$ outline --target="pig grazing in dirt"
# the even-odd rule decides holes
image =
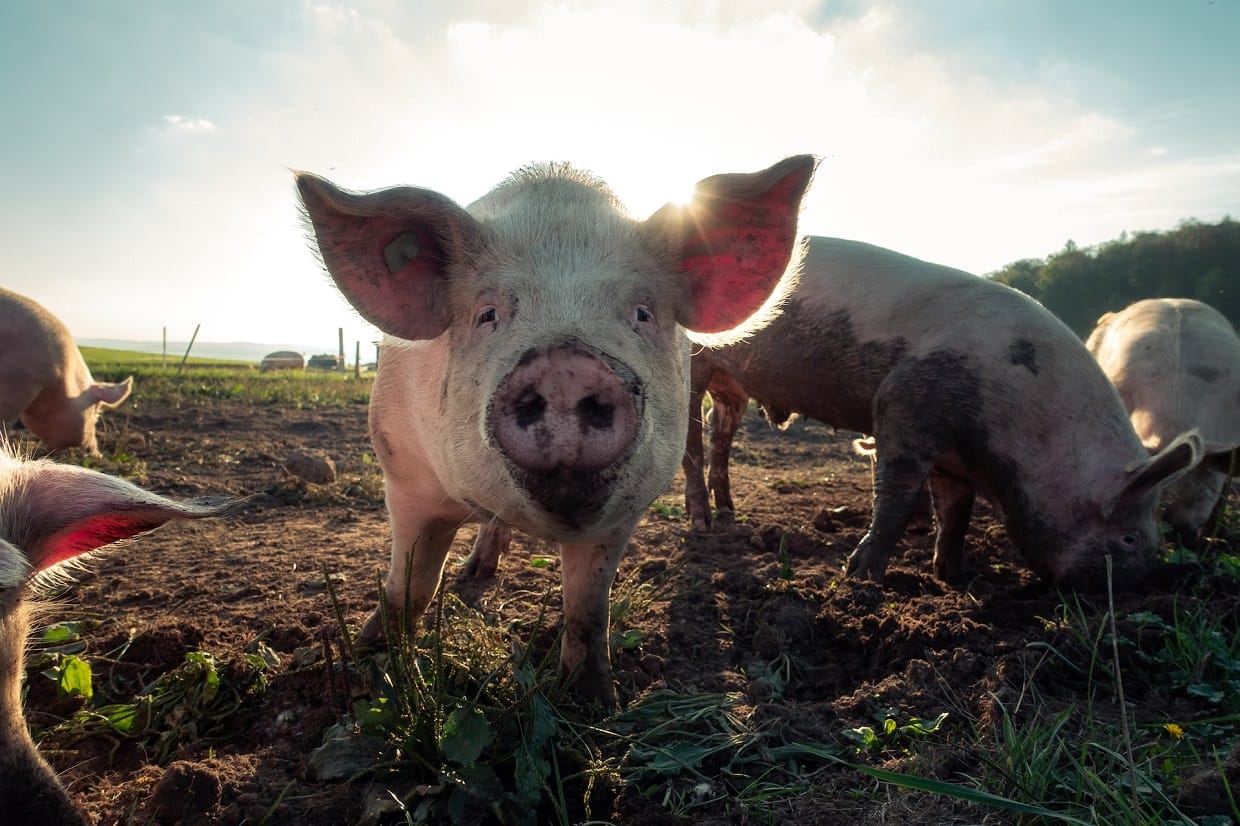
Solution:
[[[1162,488],[1164,516],[1185,542],[1196,546],[1222,502],[1235,451],[1240,445],[1240,340],[1228,319],[1209,306],[1193,299],[1153,299],[1138,301],[1120,312],[1103,314],[1086,344],[1117,388],[1141,442],[1155,454],[1183,431],[1195,427],[1204,441],[1205,458],[1200,465]]]
[[[81,446],[94,455],[98,453],[95,430],[96,420],[101,409],[116,407],[128,397],[132,386],[132,376],[119,383],[100,383],[94,381],[67,328],[44,307],[25,297],[0,287],[0,426],[9,425],[18,419],[50,449]]]
[[[981,278],[859,242],[810,237],[798,288],[772,323],[746,340],[693,354],[691,420],[698,419],[702,392],[709,389],[713,399],[710,480],[720,509],[732,508],[727,483],[727,450],[750,396],[760,403],[773,423],[784,423],[793,413],[875,437],[874,509],[870,528],[847,562],[850,575],[881,581],[890,554],[916,510],[920,490],[928,479],[937,525],[934,563],[937,576],[952,583],[962,579],[964,538],[977,491],[1001,507],[1009,537],[1034,571],[1051,584],[1089,586],[1105,582],[1105,555],[1113,557],[1116,581],[1133,581],[1153,563],[1159,539],[1153,514],[1160,484],[1200,461],[1202,440],[1192,432],[1169,439],[1152,458],[1139,442],[1116,392],[1078,338],[1046,309],[1020,292]],[[687,507],[696,524],[706,525],[710,503],[702,476],[701,422],[693,420],[684,462]]]
[[[607,637],[609,591],[622,553],[644,510],[674,477],[687,425],[689,349],[686,330],[708,335],[747,330],[766,318],[790,281],[784,277],[797,249],[797,211],[815,168],[814,158],[798,155],[757,173],[717,175],[702,181],[689,205],[668,205],[643,222],[631,218],[603,182],[561,163],[524,168],[466,209],[433,191],[408,187],[353,194],[311,174],[298,174],[297,185],[326,269],[358,312],[386,333],[370,405],[370,432],[383,472],[393,532],[391,564],[385,588],[394,615],[419,616],[434,596],[451,540],[463,522],[497,520],[562,545],[565,618],[560,667],[583,696],[613,704]],[[363,631],[364,641],[384,632],[376,612]]]
[[[201,503],[178,503],[142,490],[130,483],[82,468],[57,464],[48,460],[21,461],[12,454],[7,444],[0,440],[0,822],[28,824],[85,824],[90,821],[80,813],[45,761],[38,754],[28,732],[21,710],[21,685],[30,609],[25,599],[32,577],[62,562],[154,528],[172,519],[193,519],[221,514],[223,506]]]

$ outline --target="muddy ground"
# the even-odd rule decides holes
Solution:
[[[100,737],[71,742],[49,735],[42,747],[95,823],[204,823],[349,824],[361,821],[367,784],[312,781],[306,760],[341,709],[323,664],[306,653],[340,631],[323,584],[323,567],[336,576],[347,622],[357,626],[376,604],[376,578],[386,570],[388,530],[377,467],[369,461],[364,407],[289,410],[237,402],[205,400],[193,406],[167,407],[142,401],[108,417],[100,444],[111,465],[154,490],[179,497],[223,493],[250,498],[237,515],[216,522],[173,525],[97,557],[50,610],[47,620],[85,620],[86,652],[101,686],[134,692],[200,649],[231,662],[259,637],[280,656],[265,691],[256,692],[207,736],[184,738],[162,756],[151,745]],[[1083,698],[1084,680],[1029,643],[1069,644],[1054,624],[1060,597],[1037,582],[1006,542],[1003,526],[980,504],[969,537],[968,586],[948,588],[931,576],[931,537],[926,527],[909,533],[880,587],[841,580],[841,565],[864,532],[870,510],[869,462],[852,454],[851,435],[800,422],[781,434],[751,414],[739,437],[732,471],[739,518],[706,533],[692,530],[681,509],[681,477],[644,521],[619,573],[620,585],[658,581],[657,596],[627,620],[646,635],[639,649],[613,654],[622,703],[658,688],[741,694],[739,710],[759,724],[781,727],[788,740],[840,743],[843,729],[869,724],[884,707],[930,720],[945,711],[959,735],[913,759],[889,753],[876,764],[956,780],[981,771],[967,733],[995,723],[998,704],[1015,709],[1032,681],[1043,694],[1070,706]],[[824,768],[810,789],[775,806],[776,819],[803,823],[1008,822],[1007,815],[931,797],[907,795],[847,769]],[[494,580],[482,584],[449,578],[450,589],[508,621],[533,625],[545,593],[558,589],[558,564],[535,568],[529,559],[553,550],[519,535]],[[595,795],[593,817],[618,822],[675,822],[633,789],[605,789]],[[41,732],[85,705],[81,700],[57,698],[46,677],[31,673],[27,709],[32,725]],[[1188,719],[1199,712],[1189,701],[1134,684],[1128,699],[1144,721]],[[296,481],[282,466],[290,452],[310,448],[332,456],[340,479],[324,486]],[[789,685],[774,694],[755,663],[793,663]],[[693,815],[700,822],[747,823],[751,816],[721,803]],[[1167,606],[1170,586],[1153,594],[1121,597],[1121,610]],[[459,567],[475,534],[472,525],[460,531],[449,565]],[[1187,801],[1203,814],[1216,802]]]

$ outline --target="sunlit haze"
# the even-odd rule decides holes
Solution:
[[[1187,217],[1209,222],[1240,213],[1240,2],[996,2],[989,0],[910,0],[872,3],[673,0],[604,3],[471,0],[318,4],[270,1],[78,3],[6,3],[0,11],[0,284],[46,304],[82,339],[159,340],[162,328],[183,341],[201,324],[200,340],[257,342],[333,350],[342,325],[349,345],[376,337],[335,291],[310,250],[295,204],[290,169],[310,170],[356,190],[403,184],[431,187],[467,204],[525,163],[568,159],[604,178],[639,217],[688,194],[696,180],[719,172],[756,170],[797,152],[824,159],[802,216],[803,232],[858,239],[978,273],[1055,251],[1070,239],[1083,248],[1131,231],[1171,229]]]

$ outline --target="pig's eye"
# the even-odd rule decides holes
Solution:
[[[496,307],[492,306],[486,306],[479,311],[476,321],[476,326],[481,326],[485,324],[493,324],[498,322],[498,312]]]
[[[1126,534],[1120,537],[1120,544],[1126,549],[1131,550],[1137,547],[1138,541],[1136,536],[1131,534]]]
[[[638,326],[648,325],[654,323],[654,314],[646,305],[638,305],[634,310],[632,319],[635,330]]]

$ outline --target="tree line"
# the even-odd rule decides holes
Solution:
[[[1188,219],[1173,230],[1162,232],[1123,233],[1118,239],[1081,250],[1072,241],[1046,259],[1023,259],[987,276],[1029,294],[1053,312],[1082,337],[1089,333],[1102,313],[1121,309],[1137,300],[1155,297],[1193,298],[1213,306],[1240,328],[1240,222],[1227,217],[1215,225]]]

